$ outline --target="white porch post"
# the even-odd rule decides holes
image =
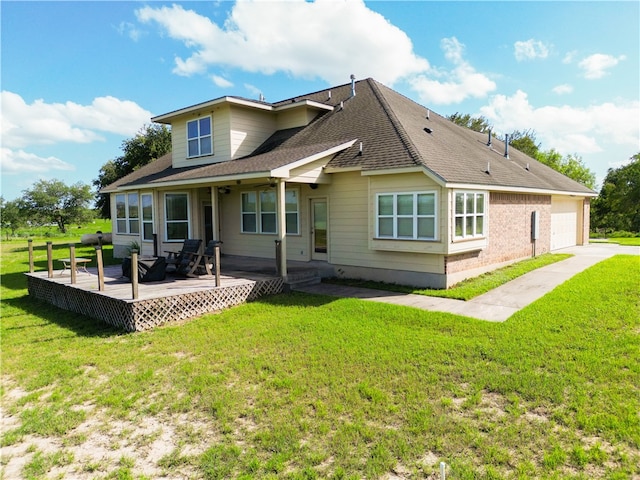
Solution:
[[[212,240],[219,240],[219,225],[218,210],[219,212],[218,206],[219,198],[218,194],[219,190],[218,187],[211,187],[211,195],[212,217],[212,226],[213,232]]]
[[[282,179],[279,179],[277,183],[277,208],[278,240],[280,240],[281,244],[280,269],[281,275],[286,282],[287,274],[287,264],[286,231],[286,207],[285,186],[286,182]]]

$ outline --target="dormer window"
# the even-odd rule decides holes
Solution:
[[[208,155],[212,155],[212,121],[210,116],[187,122],[187,131],[188,153],[189,158]]]

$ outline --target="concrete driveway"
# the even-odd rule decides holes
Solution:
[[[621,254],[640,255],[640,247],[628,247],[615,244],[603,244],[595,243],[584,246],[570,247],[553,253],[571,253],[573,257],[532,271],[469,301],[465,301],[411,294],[399,294],[395,292],[328,284],[324,283],[296,288],[297,291],[340,297],[355,298],[413,307],[426,310],[447,312],[489,321],[503,322],[519,310],[541,297],[578,273],[614,255]],[[640,274],[640,257],[639,259],[636,274]]]

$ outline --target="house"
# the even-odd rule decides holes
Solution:
[[[157,252],[178,249],[185,238],[222,239],[224,255],[277,259],[274,241],[281,241],[280,268],[286,278],[288,260],[322,264],[332,275],[441,288],[526,257],[588,242],[590,198],[596,193],[494,138],[461,127],[374,80],[354,80],[350,83],[273,103],[226,96],[154,117],[152,121],[172,126],[172,152],[101,190],[111,194],[114,254],[122,257],[133,240],[141,244],[142,254],[153,254],[155,234]]]

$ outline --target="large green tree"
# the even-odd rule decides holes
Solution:
[[[489,123],[487,119],[481,116],[479,117],[473,117],[469,114],[462,114],[457,112],[453,114],[448,116],[447,118],[454,123],[460,126],[462,126],[481,133],[486,133],[492,129],[492,127]]]
[[[0,219],[1,227],[7,238],[8,239],[10,235],[13,236],[18,229],[25,225],[26,222],[24,216],[22,206],[22,202],[20,199],[9,201],[5,201],[5,199],[0,196]]]
[[[143,126],[141,130],[133,137],[123,141],[121,148],[124,155],[108,161],[100,168],[99,177],[92,182],[98,192],[96,199],[96,206],[102,218],[110,218],[110,206],[109,195],[99,193],[100,189],[110,184],[171,151],[171,131],[164,125],[152,124]]]
[[[83,223],[91,220],[95,214],[89,207],[93,198],[90,186],[79,182],[70,186],[59,180],[41,180],[35,183],[32,188],[23,191],[22,204],[22,210],[26,219],[35,224],[41,225],[55,222],[61,232],[65,233],[68,225],[72,223]]]
[[[596,184],[596,178],[595,173],[586,166],[578,155],[571,155],[563,156],[554,149],[546,151],[541,149],[541,144],[536,141],[536,132],[531,129],[522,131],[516,130],[509,134],[509,145],[526,154],[532,158],[543,163],[589,188],[594,189]],[[491,127],[487,119],[483,117],[473,117],[468,114],[456,113],[446,118],[459,125],[483,133],[490,131]],[[504,141],[505,137],[496,136]]]
[[[593,228],[598,229],[640,232],[640,152],[630,158],[630,163],[618,168],[608,170],[598,197],[593,202],[591,220]]]

